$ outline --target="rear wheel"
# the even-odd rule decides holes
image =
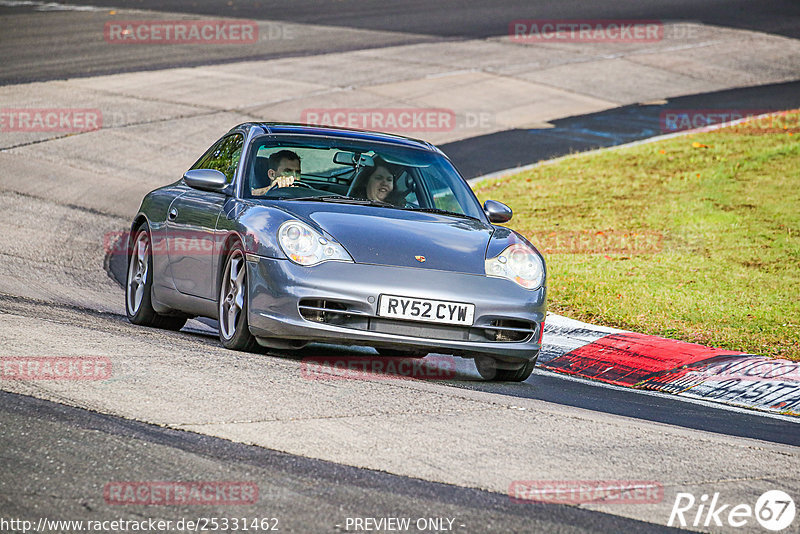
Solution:
[[[186,322],[187,317],[161,315],[156,312],[152,305],[152,286],[153,268],[151,240],[147,224],[143,224],[137,228],[128,257],[128,265],[126,281],[126,313],[130,322],[138,325],[175,330],[182,328]]]
[[[249,331],[248,318],[246,261],[242,247],[238,242],[232,248],[226,260],[220,284],[220,290],[218,302],[219,320],[219,336],[223,346],[232,350],[253,351],[257,346],[256,338]]]
[[[493,358],[489,357],[475,357],[476,367],[481,377],[488,381],[522,382],[529,378],[533,371],[538,358],[538,352],[535,357],[517,369],[504,369],[498,368],[499,362]]]

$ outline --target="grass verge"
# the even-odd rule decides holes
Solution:
[[[800,360],[800,132],[797,127],[800,112],[794,110],[774,127],[751,123],[619,149],[571,157],[505,178],[482,182],[474,188],[481,201],[491,198],[509,204],[515,211],[510,226],[529,238],[545,256],[548,269],[549,310],[585,321],[734,350]]]

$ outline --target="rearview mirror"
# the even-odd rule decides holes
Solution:
[[[206,191],[225,193],[228,186],[226,177],[222,172],[212,169],[194,169],[186,172],[183,177],[186,184],[193,188]]]
[[[504,223],[512,219],[512,210],[506,205],[500,202],[493,200],[488,200],[483,204],[484,211],[488,217],[490,222],[495,223]]]
[[[353,152],[343,151],[339,151],[334,154],[333,162],[342,165],[346,165],[355,166],[359,155]]]

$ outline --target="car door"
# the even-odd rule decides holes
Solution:
[[[225,194],[198,190],[186,187],[186,192],[176,198],[169,207],[166,224],[170,267],[176,289],[185,294],[212,300],[216,298],[217,259],[216,232],[217,222],[227,198]],[[241,156],[244,138],[241,134],[233,134],[220,139],[191,169],[217,169],[226,176],[228,183],[232,182]]]

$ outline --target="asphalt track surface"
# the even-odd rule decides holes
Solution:
[[[389,2],[378,0],[360,0],[322,1],[312,0],[274,1],[234,0],[223,5],[213,1],[178,0],[165,3],[157,0],[121,1],[108,0],[81,2],[67,0],[66,4],[90,4],[100,6],[122,7],[203,15],[276,20],[301,23],[339,26],[344,28],[413,33],[440,37],[481,38],[506,34],[510,21],[518,19],[643,19],[697,21],[708,24],[773,33],[793,37],[800,37],[800,26],[796,23],[800,15],[800,5],[790,0],[760,0],[756,8],[750,0],[707,0],[703,2],[692,0],[623,0],[612,2],[600,2],[589,0],[564,0],[557,2],[546,0],[499,0],[490,2],[475,0],[396,0]]]
[[[223,473],[252,477],[274,505],[274,516],[286,518],[286,531],[331,531],[347,515],[434,517],[455,515],[468,531],[524,532],[535,531],[660,531],[666,528],[568,506],[537,504],[515,505],[504,495],[343,466],[109,416],[20,395],[0,393],[0,453],[5,467],[0,482],[0,510],[4,516],[44,512],[65,518],[77,507],[107,518],[120,514],[102,502],[102,483],[122,473],[136,473],[138,479],[169,479],[177,471],[215,480]],[[36,32],[5,33],[0,46],[27,51],[13,76],[5,74],[18,60],[11,56],[0,70],[0,84],[117,72],[302,55],[433,40],[479,38],[506,34],[509,20],[524,18],[644,18],[694,21],[800,37],[800,3],[788,1],[749,2],[630,1],[601,4],[594,2],[390,2],[364,1],[304,2],[238,2],[222,7],[214,2],[171,2],[167,8],[156,2],[92,2],[96,5],[198,15],[264,19],[294,23],[331,25],[342,29],[339,38],[294,40],[281,50],[252,55],[254,51],[215,51],[216,56],[172,57],[133,48],[109,56],[106,42],[89,42],[77,32],[57,36],[58,46],[40,46]],[[618,144],[652,136],[652,116],[667,107],[726,107],[780,109],[800,106],[800,83],[788,83],[673,99],[663,106],[632,106],[556,121],[553,129],[503,132],[443,145],[467,178],[575,151]],[[796,446],[800,441],[796,423],[749,413],[567,379],[537,372],[526,384],[489,384],[466,378],[454,386],[533,399],[678,426]],[[43,503],[39,496],[18,489],[31,474],[52,480],[64,493]],[[196,514],[193,510],[175,509],[158,512],[165,518]],[[3,8],[0,14],[34,12],[35,6]],[[69,12],[56,15],[54,27],[70,23]],[[369,31],[354,40],[349,30]],[[119,280],[119,271],[113,264],[110,273]],[[76,470],[87,473],[73,480]]]
[[[237,18],[333,27],[333,31],[324,31],[314,26],[294,28],[289,39],[282,39],[280,31],[259,46],[174,47],[110,45],[100,37],[105,20],[146,18],[131,13],[112,15],[100,12],[92,17],[76,17],[74,13],[50,8],[46,18],[40,16],[43,2],[10,2],[10,7],[0,6],[0,48],[4,65],[0,67],[0,84],[17,83],[122,72],[327,53],[440,40],[463,40],[507,35],[510,21],[521,19],[638,19],[699,22],[711,25],[752,30],[795,38],[800,37],[800,3],[790,0],[715,0],[700,2],[693,0],[633,0],[598,2],[590,0],[551,1],[547,0],[502,0],[490,2],[471,0],[404,0],[388,2],[379,0],[312,1],[250,1],[232,0],[226,3],[211,1],[100,0],[95,2],[65,1],[60,4],[79,6],[90,5],[195,16]]]
[[[442,40],[462,40],[506,35],[510,20],[535,18],[592,19],[651,19],[667,21],[692,21],[734,28],[742,28],[792,37],[800,37],[800,3],[787,0],[759,1],[757,9],[748,0],[699,2],[678,1],[572,2],[413,2],[405,0],[389,4],[368,0],[325,1],[273,2],[234,2],[222,6],[217,2],[176,1],[166,4],[146,0],[91,2],[93,6],[141,10],[171,16],[233,17],[317,26],[293,28],[287,39],[277,38],[255,46],[204,46],[110,45],[99,36],[105,20],[148,18],[147,14],[133,12],[112,16],[105,12],[40,11],[42,2],[0,8],[0,53],[4,59],[0,69],[0,85],[124,72],[319,54]],[[627,105],[592,114],[572,116],[553,121],[550,129],[515,129],[482,135],[439,145],[467,179],[571,153],[618,145],[662,134],[658,115],[671,109],[739,109],[767,111],[800,108],[800,81],[756,86],[672,98],[663,103]],[[65,1],[62,5],[85,6],[83,2]]]
[[[0,422],[6,430],[0,434],[0,450],[5,464],[0,489],[0,517],[32,517],[31,509],[52,519],[140,519],[144,517],[177,522],[180,518],[232,517],[231,506],[161,506],[157,511],[145,506],[122,507],[106,503],[102,492],[107,481],[129,480],[132,472],[137,480],[169,480],[177,472],[191,474],[193,480],[223,480],[256,482],[261,503],[235,507],[235,517],[277,518],[280,532],[343,532],[348,517],[454,518],[453,532],[620,532],[624,531],[673,532],[677,530],[565,505],[542,503],[513,503],[506,495],[420,480],[305,458],[192,433],[172,430],[0,391]],[[37,465],[36,478],[47,478],[58,498],[45,500],[29,488],[32,462]],[[30,436],[37,436],[36,449],[31,451]],[[23,492],[24,498],[9,496]]]

